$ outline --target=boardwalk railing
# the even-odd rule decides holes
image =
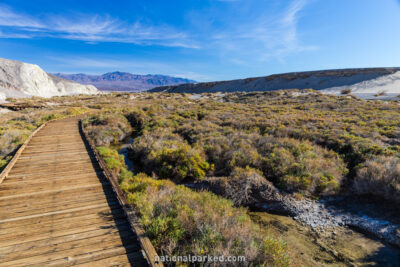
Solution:
[[[132,228],[136,234],[150,266],[155,266],[159,267],[163,266],[163,263],[155,260],[159,258],[157,253],[154,248],[152,244],[146,235],[144,230],[139,222],[135,211],[132,207],[128,202],[124,194],[120,188],[118,182],[118,178],[108,169],[106,164],[100,155],[96,147],[91,139],[88,135],[84,128],[81,119],[79,122],[79,128],[84,137],[85,140],[90,147],[105,176],[112,186],[113,190],[117,196],[118,200],[124,211],[126,216],[127,217]]]

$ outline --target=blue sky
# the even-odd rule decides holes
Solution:
[[[1,0],[0,5],[0,57],[38,64],[48,72],[83,73],[99,74],[116,70],[142,74],[163,74],[190,78],[200,81],[222,80],[266,75],[285,72],[338,68],[400,66],[400,0],[196,0],[161,0],[113,1],[105,0],[89,1]]]

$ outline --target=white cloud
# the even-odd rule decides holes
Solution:
[[[35,19],[30,17],[30,16],[22,14],[18,14],[13,11],[8,7],[3,5],[0,5],[0,25],[3,26],[19,27],[32,28],[42,28],[45,26]]]
[[[27,34],[13,33],[4,33],[4,32],[0,30],[0,38],[8,38],[25,39],[30,39],[31,37],[31,36]]]
[[[78,40],[94,43],[95,42],[114,42],[131,43],[143,45],[155,45],[190,48],[198,48],[199,46],[188,38],[187,34],[179,31],[167,25],[162,25],[156,26],[144,24],[139,22],[129,23],[109,16],[89,15],[76,15],[72,17],[56,16],[48,16],[42,19],[34,18],[24,14],[15,12],[7,6],[0,5],[0,27],[4,30],[0,36],[2,38],[28,38],[45,37]]]
[[[212,5],[205,9],[188,12],[185,17],[186,21],[181,30],[166,24],[154,25],[141,21],[131,22],[123,21],[115,17],[83,14],[57,16],[48,14],[41,17],[35,18],[25,14],[16,12],[4,5],[0,5],[0,38],[37,38],[41,37],[58,38],[83,41],[89,44],[95,44],[103,42],[131,43],[141,45],[158,45],[168,47],[195,48],[204,59],[209,56],[211,60],[216,57],[220,57],[222,61],[242,66],[252,65],[273,59],[283,61],[291,54],[318,49],[318,47],[304,43],[299,27],[299,21],[304,12],[309,0],[293,0],[286,6],[279,1],[265,6],[261,5],[258,0],[215,0],[219,1],[230,2],[240,1],[240,5],[232,4],[224,5],[223,9]],[[99,67],[114,69],[119,67],[121,62],[94,62],[89,60],[83,61],[85,64],[94,68]],[[175,73],[184,73],[179,68]],[[154,66],[154,63],[149,63],[148,66]],[[160,69],[164,69],[163,65]]]
[[[274,58],[283,61],[287,55],[294,53],[318,49],[318,47],[310,45],[303,44],[298,32],[298,26],[299,14],[306,6],[308,0],[293,0],[287,7],[278,12],[268,10],[250,13],[241,16],[232,16],[234,21],[230,22],[228,27],[212,32],[211,37],[210,47],[214,47],[223,58],[241,65],[255,61],[265,61]],[[237,8],[245,9],[241,6]]]

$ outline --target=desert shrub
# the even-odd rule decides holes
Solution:
[[[234,208],[231,201],[219,197],[209,192],[195,192],[181,185],[177,186],[166,180],[154,180],[143,174],[139,174],[134,177],[126,180],[121,184],[121,188],[126,192],[129,200],[138,210],[140,214],[140,221],[149,237],[161,255],[185,255],[189,254],[196,255],[244,255],[248,261],[242,265],[250,264],[270,266],[288,266],[290,262],[285,243],[280,239],[264,232],[252,222],[244,209],[240,208]]]
[[[400,203],[400,159],[396,157],[388,157],[382,156],[367,161],[358,168],[357,174],[354,180],[353,188],[356,193],[362,195],[366,194],[381,197],[390,200],[394,200]]]
[[[215,175],[229,175],[235,167],[245,168],[248,166],[256,168],[259,168],[261,163],[261,157],[253,143],[255,139],[260,137],[256,134],[249,134],[241,132],[229,133],[225,135],[211,135],[206,137],[204,143],[204,148],[209,162],[215,165]]]
[[[343,95],[347,95],[351,93],[351,89],[349,88],[345,88],[347,89],[343,89],[339,92]]]
[[[322,148],[307,141],[301,141],[289,138],[282,138],[264,137],[258,144],[260,152],[263,156],[262,161],[262,169],[266,178],[274,182],[279,187],[290,192],[297,192],[316,195],[323,194],[330,194],[336,192],[339,188],[341,182],[347,170],[343,161],[335,152]]]
[[[8,157],[0,157],[0,172],[5,168],[10,160],[11,160],[11,156],[6,156]]]
[[[118,155],[117,151],[109,148],[97,147],[100,153],[109,168],[118,175],[121,188],[126,194],[129,202],[134,205],[139,213],[139,220],[160,255],[213,255],[217,256],[244,255],[248,261],[242,264],[246,266],[250,263],[263,266],[288,266],[290,262],[286,245],[281,239],[268,233],[252,222],[245,209],[241,208],[235,208],[230,200],[224,199],[209,192],[195,192],[181,185],[176,185],[168,180],[155,180],[142,173],[133,176],[131,172],[127,171],[123,159]]]
[[[253,146],[252,141],[247,134],[240,133],[242,134],[233,134],[213,136],[209,136],[204,142],[204,149],[207,156],[207,160],[211,163],[215,165],[215,175],[229,175],[235,167],[245,168],[249,166],[256,168],[260,166],[261,157],[258,153],[257,149]]]
[[[62,114],[57,114],[51,113],[53,114],[47,114],[43,116],[42,116],[40,120],[43,122],[44,122],[52,120],[63,117],[60,115]]]
[[[103,147],[101,146],[96,148],[104,160],[106,164],[108,169],[116,173],[117,174],[119,174],[124,165],[123,162],[123,156],[118,154],[119,153],[115,150],[107,147]]]
[[[228,199],[232,200],[235,206],[247,206],[254,207],[261,203],[266,203],[269,201],[275,202],[281,199],[279,192],[272,183],[265,179],[260,171],[249,167],[243,168],[236,167],[229,177],[213,177],[207,178],[200,184],[205,184],[211,191]]]
[[[175,142],[176,143],[181,143],[185,141],[178,135],[172,132],[171,128],[160,128],[155,131],[150,131],[134,139],[130,149],[129,157],[140,165],[137,167],[142,167],[142,170],[150,174],[157,166],[155,165],[154,158],[155,154],[151,152],[160,151],[163,147],[165,143]]]
[[[96,146],[107,146],[111,144],[115,144],[123,140],[131,134],[132,129],[127,119],[121,114],[112,112],[114,113],[103,113],[92,115],[84,120],[84,125],[87,131],[89,136],[95,141]]]
[[[27,136],[29,136],[29,132],[25,130],[14,129],[10,129],[4,133],[0,135],[0,147],[2,148],[0,151],[0,156],[4,156],[8,155],[14,151],[26,140]]]
[[[165,178],[173,180],[177,182],[182,182],[183,180],[188,178],[199,179],[203,178],[208,170],[210,169],[210,165],[208,163],[204,158],[204,153],[201,153],[201,150],[193,148],[187,144],[183,143],[179,143],[169,142],[170,143],[165,143],[162,149],[158,151],[153,151],[154,159],[155,163],[157,167],[157,173],[161,178]]]

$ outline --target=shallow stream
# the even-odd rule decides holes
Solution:
[[[290,251],[294,266],[400,266],[400,254],[399,250],[374,238],[352,230],[346,227],[336,227],[331,230],[327,230],[320,232],[313,231],[310,227],[303,225],[289,217],[285,216],[275,215],[264,212],[249,212],[252,219],[260,225],[267,227],[273,232],[280,235],[287,243]]]

